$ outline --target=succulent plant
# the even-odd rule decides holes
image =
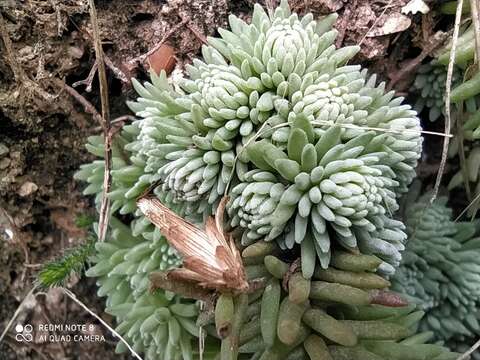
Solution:
[[[241,295],[233,298],[229,295],[220,295],[215,308],[215,325],[222,342],[222,358],[234,359],[238,351],[240,359],[324,359],[329,360],[352,359],[392,360],[399,359],[455,359],[459,355],[450,352],[442,346],[425,344],[434,335],[430,332],[415,334],[417,324],[424,312],[415,310],[415,306],[396,303],[396,307],[386,306],[387,293],[381,291],[390,283],[374,273],[382,261],[374,256],[336,252],[332,260],[332,266],[327,270],[317,267],[313,279],[307,279],[291,264],[284,262],[274,255],[277,251],[270,243],[260,242],[249,246],[242,253],[247,265],[246,270],[251,280],[261,278],[266,280],[266,286],[249,295]]]
[[[429,120],[432,122],[436,121],[444,113],[445,105],[445,96],[447,73],[447,69],[442,65],[434,63],[432,63],[421,65],[418,69],[413,86],[415,91],[420,95],[414,106],[415,109],[420,113],[424,108],[428,108],[429,114]],[[461,81],[461,72],[459,68],[454,67],[452,82],[452,87],[458,86]]]
[[[460,342],[472,341],[480,332],[479,318],[477,317],[480,295],[480,261],[478,255],[480,248],[480,238],[475,237],[478,224],[469,222],[461,222],[457,223],[452,220],[452,210],[446,206],[446,198],[438,198],[433,204],[429,204],[430,194],[426,194],[413,204],[409,205],[406,211],[406,222],[409,238],[403,257],[402,264],[392,278],[392,289],[410,296],[426,313],[420,324],[420,329],[433,331],[437,340]]]
[[[377,135],[373,132],[366,132],[344,143],[341,142],[342,131],[341,127],[330,127],[317,141],[313,135],[313,128],[306,118],[302,122],[296,121],[292,124],[286,152],[266,140],[254,143],[247,150],[250,158],[259,169],[249,171],[245,174],[242,182],[232,189],[232,199],[229,214],[232,218],[232,225],[244,228],[243,244],[247,245],[261,238],[267,241],[278,238],[282,248],[290,248],[301,242],[304,252],[317,253],[324,268],[328,267],[332,247],[329,232],[333,231],[339,244],[348,250],[357,248],[366,253],[376,253],[393,266],[381,265],[383,270],[391,273],[400,260],[399,251],[403,250],[403,242],[406,238],[401,223],[390,218],[388,211],[396,211],[398,207],[394,190],[399,185],[389,165],[393,166],[400,159],[383,144],[384,135]],[[313,271],[304,265],[304,275],[310,277]],[[308,141],[308,134],[312,134],[312,141]]]
[[[418,70],[414,83],[414,89],[418,92],[420,96],[416,102],[414,107],[419,113],[426,107],[429,112],[429,120],[432,122],[436,121],[440,116],[444,114],[447,70],[444,66],[433,61],[432,63],[421,65]],[[464,99],[465,110],[465,120],[463,126],[465,140],[471,140],[480,139],[480,113],[478,110],[480,107],[480,96],[471,96]],[[462,78],[462,71],[459,67],[454,67],[452,82],[452,88],[458,88],[457,92],[461,90]],[[457,108],[453,106],[452,110],[455,114]],[[457,114],[454,118],[456,121]]]
[[[133,236],[156,242],[162,242],[163,247],[169,246],[158,229],[151,224],[137,209],[135,199],[141,194],[152,184],[145,180],[143,169],[144,164],[128,150],[135,141],[134,136],[138,132],[135,124],[124,126],[121,133],[116,135],[113,139],[112,148],[112,168],[111,172],[112,180],[111,188],[108,195],[111,201],[111,213],[123,215],[129,214],[133,215],[131,230]],[[95,195],[95,204],[100,207],[103,188],[103,178],[105,166],[104,160],[99,159],[81,166],[80,170],[76,172],[75,179],[89,183],[82,193],[85,195]],[[103,139],[99,136],[90,136],[86,147],[89,152],[101,158],[104,156]],[[172,266],[169,258],[168,262],[159,264],[162,270]],[[163,194],[158,188],[153,191],[164,201]],[[182,209],[174,206],[175,210],[182,213]],[[168,250],[173,254],[174,250]],[[180,264],[177,260],[176,265]]]
[[[359,66],[346,64],[358,51],[357,45],[336,49],[334,43],[337,31],[331,29],[337,15],[330,15],[316,21],[310,13],[302,18],[290,12],[287,1],[283,1],[270,17],[257,3],[250,24],[230,15],[230,31],[219,29],[221,38],[210,38],[202,49],[203,61],[197,59],[186,68],[189,77],[169,84],[166,74],[151,73],[151,83],[131,82],[140,96],[128,105],[140,119],[129,125],[114,140],[111,189],[112,213],[131,214],[134,219],[130,228],[115,232],[112,240],[98,245],[97,263],[88,273],[98,277],[100,295],[108,295],[107,308],[121,321],[120,330],[139,350],[153,355],[166,350],[175,358],[188,345],[177,342],[178,329],[190,340],[188,323],[170,307],[178,302],[192,309],[193,302],[163,293],[146,293],[146,271],[161,270],[175,264],[177,259],[159,232],[136,210],[135,198],[150,186],[161,202],[182,216],[198,223],[214,212],[223,195],[229,195],[228,213],[231,225],[241,232],[243,245],[272,248],[278,243],[287,257],[295,254],[299,243],[302,273],[292,274],[302,284],[310,284],[319,294],[312,309],[314,317],[325,318],[337,327],[339,322],[323,311],[341,310],[336,305],[328,309],[320,301],[344,303],[351,296],[352,306],[370,306],[380,288],[389,284],[381,277],[365,270],[391,274],[399,264],[406,237],[402,223],[393,219],[398,200],[413,179],[422,144],[419,121],[414,110],[380,83]],[[342,339],[328,351],[335,360],[368,354],[372,359],[389,358],[390,347],[374,341],[362,342],[362,346],[346,349]],[[82,167],[76,178],[90,183],[84,193],[101,196],[104,162],[99,160]],[[250,274],[270,277],[273,267],[288,268],[281,260],[271,256],[246,269]],[[153,314],[165,307],[173,325],[160,321],[158,337],[155,332]],[[432,359],[443,352],[443,348],[419,345],[425,358]],[[103,145],[99,137],[90,138],[90,151],[103,157]],[[323,341],[318,335],[309,340],[305,350],[310,354]],[[351,255],[369,268],[349,268]],[[349,325],[341,337],[359,338]],[[241,296],[233,302],[248,308],[245,296]],[[402,352],[412,347],[391,343]],[[362,290],[363,280],[370,286],[375,289]],[[353,320],[345,310],[337,315]],[[121,227],[114,219],[113,227]]]
[[[457,43],[455,51],[455,64],[459,65],[460,67],[465,68],[468,64],[474,60],[475,52],[475,47],[474,40],[475,32],[473,24],[470,23],[467,27],[463,26],[461,28],[461,33],[457,40]],[[453,43],[453,37],[443,48],[437,51],[436,61],[440,64],[446,66],[448,65],[450,59],[450,55]]]
[[[181,355],[183,359],[193,359],[192,340],[199,335],[195,322],[198,311],[196,303],[192,300],[182,299],[174,294],[160,291],[150,293],[148,274],[152,271],[164,269],[167,263],[170,267],[178,266],[179,259],[174,250],[170,248],[163,238],[148,240],[133,236],[129,227],[112,216],[110,223],[110,229],[108,241],[95,243],[97,252],[93,259],[95,264],[87,272],[87,276],[96,277],[98,286],[98,296],[107,296],[106,305],[106,312],[116,317],[118,325],[116,329],[137,352],[145,352],[146,359],[156,359],[160,354],[165,359],[177,359]],[[117,346],[117,352],[123,352],[127,350],[123,343],[119,342]]]
[[[414,175],[414,168],[422,147],[418,119],[408,105],[401,105],[402,98],[393,99],[393,92],[384,94],[384,85],[375,86],[375,77],[368,78],[358,66],[343,66],[359,49],[350,47],[335,50],[333,43],[337,31],[331,29],[334,15],[315,23],[309,14],[300,21],[295,13],[291,16],[285,1],[271,19],[256,5],[251,26],[231,16],[232,32],[220,30],[223,39],[210,39],[211,45],[203,48],[205,63],[197,60],[187,69],[192,79],[181,82],[183,94],[169,86],[165,74],[151,76],[152,84],[133,82],[141,98],[128,104],[142,119],[125,128],[118,140],[124,151],[114,149],[111,196],[114,211],[119,208],[121,214],[134,211],[134,198],[150,185],[158,181],[163,183],[154,190],[162,201],[184,215],[209,214],[230,182],[239,183],[233,190],[229,211],[233,225],[245,228],[244,244],[260,239],[277,240],[288,249],[301,242],[305,252],[314,248],[324,267],[328,266],[331,246],[329,232],[334,231],[341,246],[379,255],[385,260],[381,270],[390,274],[399,263],[405,237],[400,223],[390,218],[397,209],[396,197],[404,191]],[[102,185],[103,161],[98,161],[84,166],[77,177],[91,182],[85,193],[98,193]],[[90,148],[95,154],[102,155],[100,138],[92,138]],[[276,40],[282,31],[291,41]],[[304,265],[304,275],[313,271]],[[385,130],[376,132],[370,128]]]
[[[474,111],[468,116],[466,121],[463,127],[464,129],[465,134],[465,138],[468,140],[479,140],[480,138],[480,106],[477,106]],[[476,100],[479,101],[479,99]]]
[[[399,262],[404,237],[400,223],[390,219],[390,213],[397,209],[396,199],[406,188],[414,176],[414,169],[421,151],[420,127],[416,114],[408,105],[401,105],[403,98],[393,98],[393,92],[385,93],[383,83],[377,86],[375,76],[370,77],[356,65],[345,65],[359,49],[355,46],[336,49],[333,44],[336,34],[331,28],[336,16],[330,15],[316,22],[310,14],[301,19],[290,11],[285,0],[270,18],[259,5],[255,6],[252,21],[249,25],[234,16],[230,17],[231,31],[218,29],[222,38],[209,38],[209,45],[203,47],[204,61],[196,60],[186,69],[191,79],[183,79],[179,84],[183,92],[169,85],[165,76],[152,74],[152,83],[133,83],[140,97],[128,105],[142,119],[136,123],[140,131],[135,142],[129,146],[139,158],[145,159],[145,174],[150,174],[150,182],[159,181],[166,205],[181,204],[186,216],[193,213],[210,214],[230,184],[239,183],[229,195],[235,197],[228,208],[234,224],[247,229],[244,239],[249,242],[263,238],[279,240],[285,248],[299,242],[306,229],[314,240],[305,246],[315,248],[324,266],[328,265],[331,247],[328,232],[333,231],[338,234],[342,246],[377,254],[385,259],[384,271],[393,273],[393,266]],[[291,230],[295,221],[298,225],[296,240]],[[272,185],[272,196],[266,196],[266,188]],[[255,224],[255,217],[262,217],[261,224]],[[281,212],[282,216],[277,219],[272,218]],[[262,201],[268,202],[260,208]]]
[[[465,147],[466,155],[466,165],[467,169],[468,181],[472,184],[475,195],[480,193],[480,180],[479,176],[480,160],[480,148],[474,144],[469,146]],[[448,185],[448,189],[451,190],[455,188],[464,186],[465,185],[463,170],[459,169],[450,180]],[[458,141],[456,138],[453,145],[456,146]],[[448,153],[451,153],[449,154],[453,155],[453,151]]]
[[[112,144],[112,164],[111,171],[112,183],[109,195],[112,202],[112,213],[118,212],[121,214],[127,214],[132,213],[136,210],[135,199],[151,184],[144,180],[144,163],[132,154],[128,149],[138,133],[138,128],[134,125],[125,125],[122,129],[121,134],[117,134],[113,139]],[[82,165],[79,170],[75,175],[76,180],[86,181],[89,185],[83,191],[83,195],[96,195],[95,201],[98,206],[100,205],[103,188],[103,180],[105,165],[103,158],[104,156],[104,150],[103,137],[99,136],[90,136],[86,147],[89,152],[101,159]]]
[[[465,188],[465,193],[466,191],[467,183],[470,189],[471,202],[466,210],[467,215],[472,218],[475,216],[480,206],[479,198],[480,196],[480,179],[479,175],[480,171],[480,149],[478,141],[474,140],[472,137],[472,130],[467,128],[468,122],[464,126],[465,130],[463,134],[463,150],[465,158],[464,169],[461,161],[458,161],[459,166],[455,168],[456,171],[450,179],[448,186],[448,190],[451,191],[458,188]],[[459,136],[455,136],[452,140],[448,153],[449,158],[453,159],[458,156],[460,159],[460,142],[461,138]],[[480,112],[472,115],[471,118],[479,117]],[[463,175],[467,175],[466,182]]]

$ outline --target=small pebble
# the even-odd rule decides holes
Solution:
[[[21,186],[18,192],[18,193],[21,197],[25,197],[29,195],[30,195],[38,190],[38,186],[34,183],[28,181],[21,185]]]
[[[5,144],[1,143],[0,144],[0,157],[2,157],[8,154],[9,153],[9,149]]]

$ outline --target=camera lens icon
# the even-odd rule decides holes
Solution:
[[[15,325],[15,330],[17,333],[15,339],[19,342],[30,342],[34,339],[32,334],[33,330],[33,326],[29,324],[24,325],[20,324]]]

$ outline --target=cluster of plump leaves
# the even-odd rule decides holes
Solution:
[[[480,261],[478,255],[480,248],[480,238],[476,237],[478,224],[474,222],[461,222],[457,223],[452,220],[452,209],[446,206],[446,198],[437,199],[433,204],[429,204],[430,194],[426,194],[413,204],[409,204],[406,213],[406,222],[409,239],[403,257],[403,261],[392,279],[392,289],[407,295],[427,313],[421,323],[421,329],[433,331],[438,340],[457,342],[462,342],[467,339],[473,341],[480,333],[480,324],[477,316],[480,292]]]
[[[448,186],[449,190],[459,187],[470,188],[471,195],[470,200],[477,197],[480,193],[480,182],[478,178],[479,149],[478,142],[480,138],[480,74],[474,64],[475,45],[474,36],[474,28],[471,24],[465,28],[461,28],[461,32],[456,46],[455,57],[451,88],[451,117],[457,124],[454,137],[449,148],[449,154],[451,158],[458,156],[466,160],[464,164],[460,161],[461,167],[452,178]],[[420,94],[415,106],[420,113],[425,107],[428,111],[430,121],[435,121],[443,115],[445,110],[445,100],[447,73],[447,67],[450,57],[452,41],[438,52],[438,56],[430,63],[419,67],[414,84],[414,89]],[[468,215],[474,215],[478,210],[478,201],[469,207]]]
[[[168,292],[157,291],[152,293],[150,289],[148,275],[152,271],[178,266],[180,262],[174,251],[165,242],[164,238],[160,238],[148,240],[140,236],[133,236],[131,228],[112,216],[110,220],[110,229],[108,239],[104,242],[95,243],[96,253],[92,260],[94,264],[87,272],[87,276],[96,277],[99,288],[97,292],[98,296],[106,296],[106,312],[116,317],[118,325],[116,329],[137,352],[144,352],[147,359],[156,359],[160,356],[164,359],[194,359],[193,341],[198,335],[198,329],[195,323],[195,319],[198,314],[198,308],[194,301],[180,298]],[[121,353],[127,351],[125,344],[119,341],[116,351]]]
[[[149,178],[149,183],[160,182],[157,192],[168,206],[181,206],[183,216],[207,215],[213,212],[223,194],[239,197],[239,189],[248,187],[249,196],[227,206],[234,226],[239,226],[245,230],[244,240],[248,242],[263,238],[279,241],[283,247],[290,248],[306,234],[311,238],[305,245],[319,256],[323,266],[328,266],[332,237],[342,246],[380,255],[385,260],[383,271],[391,273],[398,264],[405,237],[401,224],[391,219],[391,213],[397,209],[396,198],[405,191],[414,176],[414,170],[421,151],[421,140],[419,122],[414,111],[391,92],[385,92],[384,84],[377,85],[375,76],[369,78],[359,66],[345,64],[359,51],[357,46],[336,49],[333,43],[337,32],[331,28],[336,16],[330,15],[316,22],[311,14],[301,18],[291,13],[285,0],[270,18],[260,6],[256,5],[250,25],[232,15],[229,19],[231,30],[219,29],[221,38],[209,38],[209,44],[202,48],[203,61],[196,60],[186,68],[190,79],[182,79],[173,87],[168,84],[165,74],[151,76],[152,83],[133,83],[140,97],[128,105],[142,119],[136,123],[139,133],[129,147],[144,164],[143,178]],[[271,196],[265,194],[266,182],[274,183]],[[258,214],[261,198],[268,202]]]
[[[426,107],[428,110],[428,115],[429,121],[434,122],[439,119],[442,114],[444,114],[445,104],[445,97],[447,73],[445,67],[439,64],[424,64],[418,68],[414,83],[414,89],[419,95],[414,107],[419,113]],[[460,70],[455,66],[452,79],[452,86],[456,86],[459,84],[460,76]]]
[[[144,244],[136,246],[129,240],[99,244],[97,265],[90,271],[90,276],[99,276],[100,293],[114,299],[129,299],[125,304],[155,304],[154,295],[145,293],[145,271],[165,269],[179,261],[159,232],[136,210],[135,199],[148,188],[166,205],[182,216],[198,223],[213,213],[223,195],[232,197],[227,206],[231,225],[243,232],[242,240],[245,245],[263,240],[274,241],[284,249],[291,249],[298,244],[301,250],[303,277],[312,278],[318,256],[322,267],[327,268],[337,247],[381,257],[380,272],[392,274],[399,263],[406,236],[401,223],[392,218],[398,207],[397,199],[406,189],[413,178],[422,143],[418,118],[409,105],[402,104],[404,98],[397,98],[359,66],[346,64],[359,50],[356,45],[336,49],[334,43],[337,32],[332,27],[337,15],[330,15],[316,21],[310,13],[302,18],[290,12],[287,1],[283,1],[270,17],[257,3],[250,25],[234,16],[229,16],[230,30],[219,29],[220,38],[210,38],[202,49],[203,61],[196,59],[186,67],[188,77],[169,83],[165,73],[151,75],[151,82],[131,81],[140,97],[127,104],[140,119],[127,126],[113,139],[111,200],[113,213],[134,216],[130,231]],[[167,334],[163,317],[158,335],[150,327],[154,322],[153,317],[145,327],[145,334],[137,331],[143,320],[136,319],[137,313],[126,306],[112,309],[121,323],[120,330],[144,352],[178,354],[187,346],[177,342],[178,328],[182,334],[190,331],[177,315],[167,319]],[[103,184],[104,160],[98,160],[83,167],[76,177],[89,183],[84,193],[97,195],[96,201],[100,203]],[[91,153],[103,157],[103,145],[100,137],[92,137],[88,146]],[[168,294],[159,293],[163,306],[169,308]],[[148,314],[146,306],[140,313]],[[127,255],[135,249],[135,255]]]
[[[296,244],[301,244],[305,261],[316,252],[323,267],[327,268],[331,257],[331,238],[340,243],[343,247],[353,249],[358,247],[366,253],[380,253],[393,264],[398,264],[400,260],[399,253],[407,236],[402,232],[403,224],[390,218],[386,210],[395,211],[398,207],[394,190],[398,184],[392,171],[384,171],[397,161],[394,154],[384,146],[384,135],[377,135],[373,132],[365,132],[342,144],[341,138],[342,130],[335,125],[317,136],[311,123],[304,117],[299,116],[292,124],[285,151],[266,140],[258,141],[247,148],[249,156],[258,169],[252,170],[245,174],[243,182],[233,188],[229,214],[232,218],[232,225],[245,227],[242,244],[247,245],[261,238],[267,241],[277,239],[283,247],[291,249]],[[304,275],[310,277],[313,270],[304,265]],[[393,267],[382,264],[383,271],[394,272]],[[334,232],[333,236],[329,236],[329,230]]]
[[[407,358],[414,360],[455,359],[459,356],[440,345],[426,344],[434,335],[429,331],[416,333],[419,321],[424,313],[413,305],[391,307],[379,304],[378,295],[391,283],[374,273],[383,261],[372,255],[359,255],[338,251],[334,254],[330,269],[316,268],[312,279],[306,279],[295,265],[284,262],[274,255],[279,252],[274,243],[258,242],[245,248],[242,254],[247,265],[245,269],[250,280],[266,280],[266,286],[254,292],[234,297],[229,294],[221,294],[215,306],[215,324],[218,335],[222,340],[220,359],[297,359],[352,360],[356,359],[375,360],[401,360]]]

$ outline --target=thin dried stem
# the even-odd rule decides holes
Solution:
[[[87,307],[83,302],[78,299],[74,293],[69,290],[65,288],[61,288],[64,293],[76,303],[82,307],[86,311],[95,318],[103,325],[116,337],[127,347],[133,356],[139,360],[143,360],[120,334],[116,331],[99,316]]]
[[[453,36],[452,45],[448,67],[446,85],[445,108],[445,134],[450,134],[451,126],[451,106],[450,102],[451,96],[451,89],[456,50],[458,39],[462,13],[463,0],[458,0],[455,21]],[[429,203],[432,203],[436,199],[441,183],[447,160],[450,137],[445,137],[444,140],[442,152],[442,156],[432,196]]]
[[[478,340],[469,350],[457,358],[456,360],[465,360],[474,352],[480,347],[480,340]]]
[[[480,193],[478,193],[475,197],[469,204],[457,217],[454,221],[457,222],[468,210],[480,200]]]
[[[128,84],[131,82],[130,81],[126,74],[112,62],[110,58],[104,53],[104,58],[106,66],[107,66],[118,79],[124,83]],[[88,37],[90,41],[94,41],[92,36],[89,31],[85,30],[84,28],[80,28],[72,18],[69,18],[70,22],[73,24],[76,29],[87,37]],[[93,71],[93,75],[95,74],[97,69],[96,68],[94,70],[92,67],[91,72]],[[96,66],[95,64],[93,65]]]
[[[27,294],[19,305],[11,318],[8,323],[6,327],[0,336],[0,343],[1,343],[7,333],[18,315],[22,309],[24,304],[25,304],[29,297],[33,294],[37,287],[38,286],[34,286]]]
[[[96,57],[96,61],[98,65],[98,73],[100,85],[100,91],[102,114],[103,122],[102,122],[104,137],[104,156],[105,166],[102,198],[99,217],[98,235],[100,243],[105,240],[109,220],[110,200],[108,196],[111,184],[111,176],[110,172],[111,166],[111,147],[110,124],[108,89],[104,55],[101,42],[100,33],[94,0],[89,0],[90,13]]]
[[[71,87],[61,80],[57,79],[56,84],[63,89],[83,106],[85,112],[91,114],[94,119],[98,122],[103,130],[103,119],[96,109],[89,101],[73,88]]]
[[[100,85],[100,91],[102,112],[102,116],[104,120],[104,126],[107,127],[109,120],[109,108],[108,89],[106,72],[105,63],[105,58],[101,42],[100,33],[95,5],[93,0],[89,0],[90,14],[93,32],[93,38],[96,56],[96,61],[98,66],[98,70]]]
[[[206,335],[204,331],[203,326],[199,326],[199,336],[198,340],[199,356],[199,360],[203,360],[203,357],[205,349],[205,339]],[[200,303],[200,311],[203,311],[205,307],[205,302],[203,301],[199,301]]]
[[[480,72],[480,14],[479,10],[480,6],[478,0],[470,0],[472,20],[474,29],[475,39],[475,60]]]
[[[371,30],[376,26],[378,22],[386,12],[393,2],[393,0],[390,0],[388,4],[386,4],[381,14],[377,17],[376,18],[374,22],[364,35],[360,41],[357,45],[360,46],[366,38]]]
[[[106,65],[120,81],[121,81],[128,84],[130,82],[129,80],[123,71],[122,71],[113,63],[109,57],[104,54],[104,60]]]
[[[98,63],[96,60],[90,71],[88,77],[83,80],[78,81],[72,84],[73,87],[77,87],[81,85],[85,85],[85,91],[90,92],[91,93],[93,80],[97,71],[98,67]]]

